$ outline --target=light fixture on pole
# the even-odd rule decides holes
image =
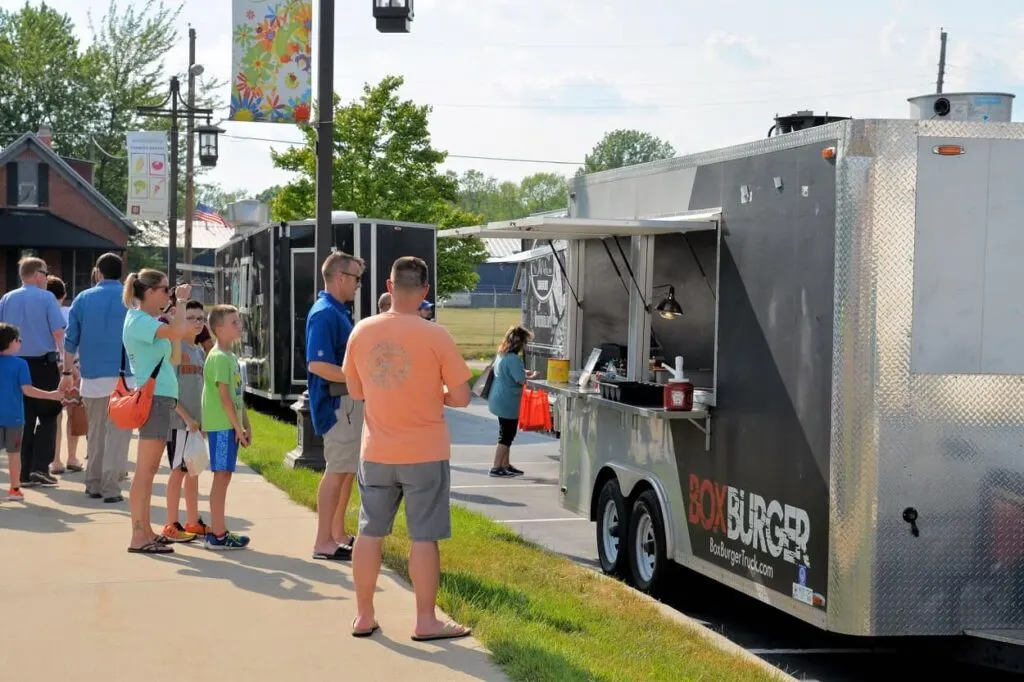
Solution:
[[[200,165],[204,167],[212,167],[216,166],[219,156],[219,134],[225,132],[224,130],[207,122],[207,124],[195,127],[198,136]]]
[[[376,21],[377,31],[383,33],[409,33],[414,16],[413,5],[413,0],[373,0],[373,15]]]
[[[675,293],[674,286],[670,285],[657,285],[654,289],[668,287],[668,293],[666,297],[658,303],[655,309],[662,318],[671,320],[682,316],[683,312],[682,308],[675,297]]]

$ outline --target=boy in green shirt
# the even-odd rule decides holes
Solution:
[[[251,442],[251,429],[244,403],[239,363],[231,348],[241,335],[242,329],[237,309],[228,305],[216,305],[209,312],[209,327],[216,340],[216,345],[206,357],[204,368],[204,382],[202,398],[202,430],[208,434],[210,466],[214,478],[210,493],[211,527],[205,538],[205,548],[213,550],[226,550],[243,549],[249,544],[250,538],[227,532],[225,517],[226,497],[227,489],[236,466],[239,445],[246,448]]]

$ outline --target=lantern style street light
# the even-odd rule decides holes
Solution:
[[[195,130],[198,135],[199,151],[199,157],[201,166],[206,167],[212,167],[216,166],[219,155],[218,150],[219,140],[218,136],[225,131],[214,125],[207,124],[195,127]]]
[[[409,33],[414,16],[413,5],[413,0],[373,0],[373,14],[378,32],[385,33]]]

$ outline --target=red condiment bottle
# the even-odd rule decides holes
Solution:
[[[685,376],[683,370],[683,359],[680,355],[675,360],[675,368],[661,365],[672,373],[672,378],[665,384],[663,392],[663,409],[674,411],[691,411],[693,407],[693,398],[694,386]]]
[[[664,402],[664,409],[674,411],[691,411],[693,407],[693,398],[694,386],[690,381],[684,378],[682,381],[672,380],[664,386],[663,400]]]

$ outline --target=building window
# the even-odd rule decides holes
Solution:
[[[28,207],[39,207],[39,202],[38,189],[39,163],[34,160],[18,160],[17,185],[17,206]]]

